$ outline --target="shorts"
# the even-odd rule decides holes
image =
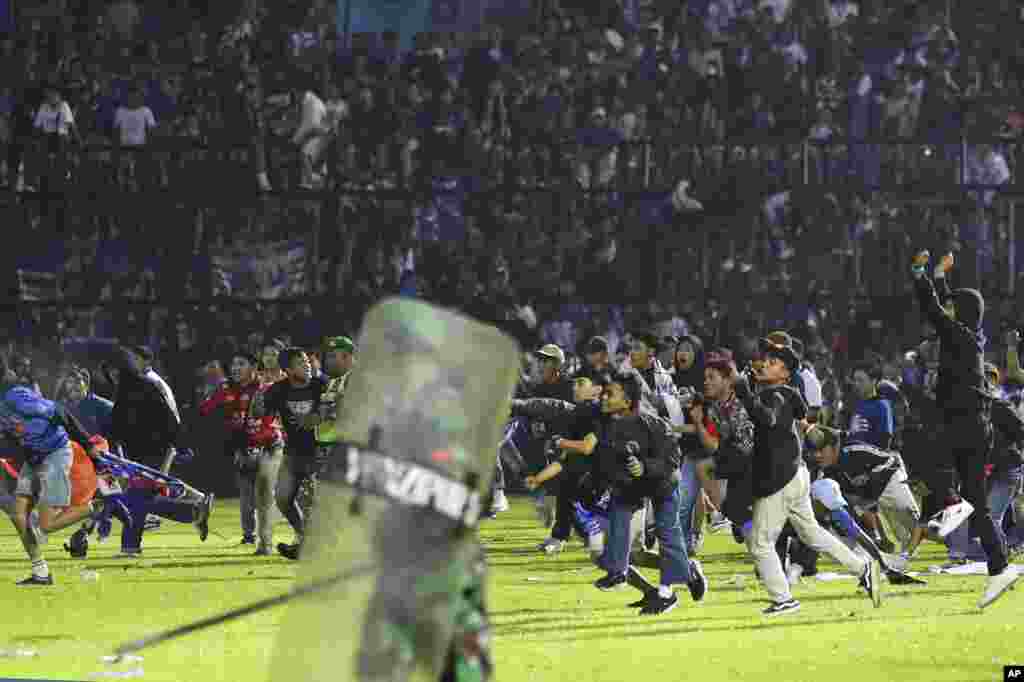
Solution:
[[[71,504],[72,492],[71,472],[74,456],[70,444],[48,454],[39,462],[33,465],[27,462],[22,464],[15,492],[15,496],[32,497],[38,505],[52,507],[66,507]]]

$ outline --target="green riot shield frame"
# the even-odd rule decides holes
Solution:
[[[363,577],[335,584],[312,599],[294,600],[283,615],[269,679],[282,682],[345,681],[437,681],[448,658],[457,620],[465,621],[465,595],[480,586],[479,549],[475,532],[481,504],[493,476],[497,452],[519,370],[520,352],[516,342],[496,329],[449,311],[408,299],[387,299],[368,311],[358,342],[360,354],[338,414],[338,431],[344,440],[332,451],[321,479],[298,570],[299,585],[317,583],[350,567],[371,566]]]

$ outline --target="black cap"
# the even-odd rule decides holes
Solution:
[[[759,349],[763,354],[776,357],[782,359],[789,369],[791,373],[796,373],[800,366],[801,360],[791,345],[784,345],[774,342],[768,338],[763,338],[759,340]]]
[[[595,336],[588,341],[585,347],[585,353],[589,354],[601,352],[609,352],[609,344],[606,338],[601,336]]]

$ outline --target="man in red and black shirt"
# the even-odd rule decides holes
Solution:
[[[256,358],[244,352],[237,352],[230,361],[230,381],[200,405],[200,413],[205,416],[221,407],[229,431],[228,450],[236,462],[241,502],[241,522],[243,533],[243,544],[254,544],[259,533],[259,541],[255,555],[262,556],[271,555],[273,522],[271,517],[274,500],[274,487],[283,455],[284,437],[280,422],[272,414],[254,418],[250,413],[250,404],[256,396],[269,388],[270,384],[261,382],[257,370]]]

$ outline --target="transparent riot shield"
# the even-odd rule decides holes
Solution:
[[[298,578],[300,585],[357,569],[362,576],[292,603],[283,614],[269,678],[275,682],[438,680],[449,650],[461,595],[472,588],[479,552],[474,531],[492,475],[519,368],[518,344],[497,330],[449,311],[407,299],[390,299],[370,310],[359,338],[359,356],[339,412],[338,425],[344,440],[331,455],[322,476],[299,562]]]

